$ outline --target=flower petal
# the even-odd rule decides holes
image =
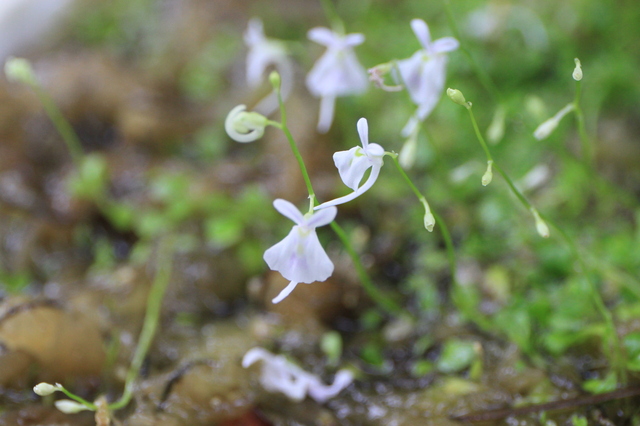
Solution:
[[[273,358],[273,354],[263,348],[259,347],[254,347],[245,353],[242,361],[242,365],[245,369],[250,366],[259,360],[268,360]]]
[[[327,46],[332,46],[336,43],[337,38],[334,32],[327,28],[323,27],[316,27],[308,31],[307,36],[308,39],[322,45]]]
[[[281,241],[265,251],[263,258],[271,269],[280,272],[285,279],[299,283],[309,283],[326,280],[333,272],[334,266],[321,245],[314,229],[308,230],[298,226],[294,226],[288,235]]]
[[[247,45],[251,47],[262,42],[266,39],[265,38],[262,21],[258,18],[252,18],[248,23],[248,27],[244,34],[244,40]]]
[[[326,133],[330,128],[333,120],[334,114],[335,100],[335,96],[323,96],[321,98],[319,119],[317,127],[317,131],[320,133]]]
[[[282,301],[283,300],[294,290],[298,283],[294,281],[291,281],[276,297],[272,299],[272,304],[276,304]]]
[[[307,226],[310,228],[315,228],[327,225],[331,223],[335,218],[337,214],[337,208],[333,207],[335,208],[330,208],[324,209],[320,211],[315,212],[307,221]]]
[[[418,40],[425,50],[430,52],[431,44],[430,32],[428,26],[424,20],[420,19],[413,19],[411,22],[411,26]]]
[[[354,199],[361,195],[373,186],[380,172],[381,166],[374,165],[369,176],[369,177],[365,183],[355,191],[347,195],[321,204],[313,209],[318,210],[323,209],[345,203]]]
[[[367,156],[362,153],[362,149],[359,147],[355,147],[347,151],[342,151],[334,153],[333,158],[341,178],[344,184],[353,190],[357,189],[367,169],[372,166],[372,164]],[[356,154],[360,151],[360,155]]]
[[[453,51],[459,48],[459,44],[458,40],[452,37],[445,37],[434,41],[431,46],[432,53],[444,53],[448,52]]]
[[[274,208],[280,213],[294,222],[298,225],[302,225],[305,221],[302,214],[295,205],[288,201],[283,199],[276,199],[273,203]]]
[[[341,370],[337,372],[333,383],[328,386],[319,381],[311,380],[308,389],[309,396],[318,402],[322,403],[337,395],[354,381],[354,376],[352,372],[348,370]]]
[[[344,37],[344,44],[351,47],[354,47],[361,44],[365,41],[365,37],[363,34],[359,33],[352,33],[354,34],[349,34]]]
[[[360,118],[357,123],[357,130],[362,144],[365,149],[366,150],[368,143],[368,123],[366,119],[367,118]]]

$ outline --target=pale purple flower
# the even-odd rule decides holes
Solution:
[[[366,118],[360,118],[357,123],[357,129],[361,140],[362,146],[354,147],[347,151],[336,152],[333,157],[341,178],[345,185],[354,190],[354,192],[342,197],[327,202],[315,207],[315,211],[351,201],[372,187],[379,175],[383,162],[385,151],[379,144],[368,142],[368,124]],[[369,168],[372,169],[366,182],[360,186],[361,181]]]
[[[325,385],[318,376],[307,372],[289,361],[283,355],[275,355],[259,346],[249,350],[244,356],[242,362],[243,367],[246,368],[258,361],[263,361],[260,379],[262,385],[268,392],[281,392],[294,401],[301,401],[307,394],[317,402],[322,403],[335,396],[352,383],[354,378],[353,373],[348,370],[341,370],[336,373],[333,384]]]
[[[271,301],[277,304],[290,294],[299,283],[309,283],[326,280],[333,272],[334,266],[319,241],[316,232],[316,228],[331,223],[337,214],[337,208],[334,207],[317,212],[304,215],[291,203],[282,199],[276,199],[273,204],[276,210],[296,224],[284,239],[267,250],[263,257],[270,269],[280,272],[283,277],[291,281],[287,287],[281,291],[279,295]]]
[[[282,83],[281,88],[281,94],[284,100],[287,98],[291,90],[293,83],[293,67],[288,55],[287,50],[283,42],[266,37],[264,33],[262,20],[254,18],[249,21],[247,29],[244,35],[244,40],[249,49],[247,56],[246,71],[247,82],[251,88],[257,88],[264,80],[265,71],[270,67],[274,67],[276,71],[280,74]],[[277,96],[273,93],[261,101],[255,106],[254,110],[268,116],[278,107],[278,103]]]
[[[367,73],[358,60],[353,50],[354,47],[363,43],[365,39],[363,35],[358,33],[344,35],[340,35],[324,27],[312,28],[308,33],[308,39],[327,47],[327,51],[318,59],[306,78],[306,84],[309,91],[316,97],[321,98],[320,115],[318,125],[318,131],[324,133],[330,129],[333,120],[335,101],[336,97],[359,94],[367,90],[368,82]]]
[[[411,27],[423,48],[407,59],[396,61],[403,82],[413,101],[418,107],[416,113],[412,116],[402,132],[403,136],[407,137],[413,132],[414,128],[430,114],[439,100],[444,89],[447,58],[445,53],[455,50],[459,47],[458,41],[452,37],[445,37],[432,42],[427,24],[422,19],[413,19],[411,23]]]

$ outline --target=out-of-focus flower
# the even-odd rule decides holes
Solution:
[[[326,280],[333,272],[334,266],[319,241],[316,232],[316,228],[331,223],[337,214],[337,208],[333,207],[303,216],[301,212],[291,203],[282,199],[276,199],[273,204],[276,210],[296,224],[284,239],[267,250],[263,257],[270,269],[280,272],[283,277],[291,281],[287,287],[281,291],[279,295],[271,301],[277,304],[290,294],[299,283],[309,283]]]
[[[323,203],[315,207],[315,211],[351,201],[372,187],[376,180],[383,165],[384,150],[379,144],[368,142],[368,124],[366,118],[360,118],[357,123],[357,129],[361,140],[362,146],[354,147],[347,151],[336,152],[333,157],[341,178],[345,185],[354,190],[351,194]],[[369,167],[372,170],[366,182],[360,187],[360,183]]]
[[[325,385],[318,376],[308,373],[289,361],[283,355],[275,355],[259,346],[249,350],[243,357],[242,365],[246,368],[259,361],[263,363],[261,372],[260,381],[265,390],[272,392],[281,392],[294,401],[301,401],[307,394],[317,402],[322,403],[335,396],[350,384],[354,378],[353,374],[347,370],[338,371],[332,385]]]
[[[246,112],[246,105],[238,105],[229,112],[225,121],[225,129],[228,135],[237,142],[245,143],[254,141],[262,137],[268,120],[265,116],[256,112]]]
[[[542,123],[535,129],[534,133],[534,137],[539,140],[545,139],[555,130],[562,118],[570,112],[574,110],[575,106],[572,102],[563,108],[557,113],[552,117],[548,119]]]
[[[244,40],[249,49],[247,56],[246,72],[247,82],[251,88],[257,88],[264,80],[265,71],[272,66],[280,74],[282,83],[281,88],[281,94],[284,100],[287,98],[291,90],[293,83],[293,66],[289,58],[287,50],[283,42],[275,39],[267,38],[264,33],[262,20],[254,18],[249,21],[247,29],[244,34]],[[268,116],[278,107],[278,101],[276,95],[272,93],[256,105],[254,110]]]
[[[418,107],[416,113],[412,116],[402,132],[403,137],[409,136],[417,125],[426,118],[434,108],[440,98],[444,88],[447,57],[445,53],[455,50],[459,47],[458,41],[452,37],[445,37],[432,42],[427,24],[422,19],[413,19],[411,23],[411,27],[423,48],[407,59],[396,61],[401,78],[413,101]]]
[[[336,97],[360,94],[367,90],[368,82],[367,73],[358,60],[353,50],[354,47],[363,43],[366,38],[361,34],[340,35],[324,27],[312,28],[308,33],[308,39],[327,47],[327,51],[319,58],[307,76],[306,83],[308,90],[316,97],[321,98],[320,115],[317,130],[323,134],[330,129],[333,120],[335,101]]]

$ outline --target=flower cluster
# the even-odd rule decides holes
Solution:
[[[271,302],[278,303],[285,299],[299,284],[325,280],[333,274],[334,266],[318,239],[315,228],[330,224],[338,214],[335,206],[354,200],[374,186],[382,168],[384,156],[389,154],[379,144],[369,143],[367,119],[362,118],[356,123],[361,145],[334,154],[333,159],[341,179],[352,192],[314,207],[315,197],[307,179],[312,204],[308,213],[303,214],[290,202],[278,198],[274,203],[276,210],[295,223],[288,235],[265,252],[263,257],[270,269],[280,272],[290,282]],[[435,106],[443,90],[445,68],[447,59],[445,54],[458,48],[458,41],[448,36],[432,42],[427,24],[423,20],[413,19],[410,25],[423,48],[409,58],[380,65],[369,70],[372,80],[380,87],[390,91],[406,88],[418,108],[403,131],[411,134],[408,145],[400,152],[402,165],[410,165],[416,149],[417,123],[425,119]],[[325,132],[330,128],[334,113],[336,97],[364,93],[368,84],[367,74],[354,53],[354,48],[366,40],[362,34],[339,34],[327,28],[317,27],[307,33],[309,39],[326,47],[326,51],[313,66],[306,78],[306,85],[311,94],[321,99],[318,131]],[[266,69],[271,65],[285,69],[290,66],[286,50],[281,42],[266,38],[261,21],[251,20],[245,35],[245,41],[249,49],[247,60],[247,82],[252,86],[259,84]],[[230,137],[239,142],[252,142],[262,137],[267,125],[283,128],[287,125],[269,121],[262,112],[247,112],[245,105],[239,105],[230,112],[225,122],[225,128]],[[435,220],[424,197],[418,198],[425,207],[425,226],[429,231],[433,229]],[[384,75],[395,72],[403,84],[395,86],[386,86],[383,81]],[[271,80],[276,93],[283,94],[278,81],[290,81],[290,76],[276,75],[277,80]]]

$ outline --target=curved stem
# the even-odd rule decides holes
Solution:
[[[280,108],[281,118],[281,122],[278,127],[283,131],[290,145],[290,147],[298,163],[301,173],[309,194],[310,203],[310,207],[309,211],[312,212],[315,205],[315,193],[304,161],[295,141],[288,127],[286,110],[281,93],[280,87],[275,87]]]
[[[345,249],[354,263],[354,266],[363,287],[368,296],[389,314],[396,315],[402,312],[401,306],[391,299],[385,296],[373,283],[367,273],[358,255],[352,245],[346,233],[341,226],[334,221],[330,225],[333,230],[344,245]]]
[[[132,399],[136,379],[138,378],[140,370],[149,350],[159,323],[160,312],[165,293],[171,278],[172,268],[173,240],[170,235],[160,241],[156,263],[157,269],[153,284],[148,299],[146,312],[142,329],[136,350],[125,380],[125,388],[123,394],[119,400],[109,405],[110,410],[117,410],[126,407]]]
[[[35,92],[44,108],[47,114],[66,144],[76,168],[79,168],[83,157],[83,152],[81,143],[78,137],[70,123],[66,119],[60,110],[51,98],[38,83],[35,82],[30,85]]]
[[[68,397],[73,400],[85,406],[90,410],[95,411],[97,410],[97,406],[94,404],[74,394],[67,390],[64,386],[61,385],[56,389],[62,392]]]

